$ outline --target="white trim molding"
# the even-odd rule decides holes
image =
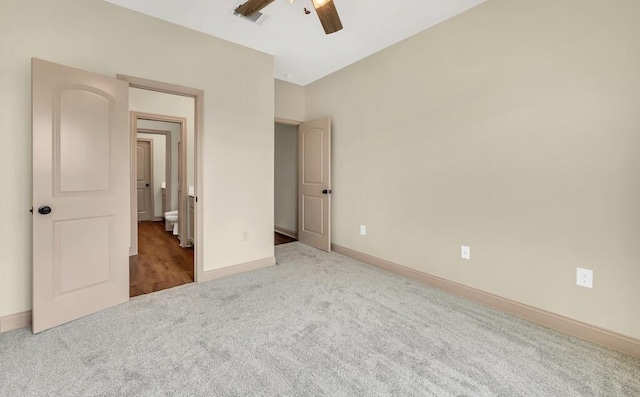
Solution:
[[[9,331],[30,326],[32,322],[32,311],[28,310],[30,311],[26,311],[5,316],[0,317],[0,333]]]
[[[202,277],[197,281],[200,282],[211,281],[230,276],[260,269],[276,265],[276,260],[275,256],[265,258],[236,265],[212,270],[204,271]]]
[[[540,325],[602,345],[636,357],[640,357],[640,340],[544,310],[489,293],[391,262],[338,245],[332,243],[332,250],[343,255],[382,269],[446,291],[481,303]]]

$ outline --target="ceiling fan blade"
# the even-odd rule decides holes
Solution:
[[[342,29],[343,27],[333,0],[328,0],[323,4],[316,8],[317,13],[326,34],[334,33]]]
[[[235,12],[244,16],[249,16],[259,11],[274,1],[275,0],[249,0],[242,4],[235,9]]]

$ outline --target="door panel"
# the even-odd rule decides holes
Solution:
[[[323,235],[323,214],[324,216],[323,205],[324,201],[322,197],[312,196],[303,196],[302,200],[303,204],[303,221],[302,230],[308,233],[313,233],[319,235]]]
[[[147,221],[152,219],[153,215],[153,210],[151,204],[151,197],[152,193],[150,185],[152,181],[151,162],[151,142],[146,140],[138,140],[136,148],[137,199],[138,209],[138,221]]]
[[[137,178],[138,182],[146,180],[145,170],[146,171],[144,164],[145,164],[145,151],[143,145],[142,147],[143,142],[138,141],[136,150]]]
[[[324,183],[323,174],[323,138],[326,133],[323,129],[313,128],[306,131],[303,142],[303,146],[304,150],[303,155],[303,168],[304,172],[303,179],[304,183],[308,185],[314,184],[318,184],[322,185]]]
[[[138,216],[138,220],[141,221],[146,219],[141,219],[141,212],[144,214],[146,211],[145,205],[146,203],[146,194],[145,189],[137,189],[137,198]]]
[[[54,161],[56,165],[55,182],[58,192],[62,193],[89,192],[100,192],[109,190],[109,168],[101,165],[109,163],[110,156],[109,131],[110,100],[101,93],[90,91],[85,87],[63,88],[54,94],[54,117],[60,121],[54,124],[54,143],[56,157]]]
[[[126,301],[129,297],[128,249],[130,240],[129,216],[129,150],[128,111],[128,84],[115,79],[39,60],[32,59],[33,188],[33,332],[38,332]],[[51,207],[51,213],[40,214],[38,208],[45,205]]]
[[[94,218],[54,221],[54,271],[55,277],[54,298],[80,290],[87,286],[92,286],[111,281],[113,274],[113,269],[109,247],[109,237],[111,233],[111,217],[98,217]]]
[[[331,252],[330,223],[331,193],[331,120],[327,118],[304,123],[299,126],[299,179],[298,183],[299,241],[325,251]]]

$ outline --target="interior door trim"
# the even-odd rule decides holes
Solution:
[[[138,254],[137,211],[137,199],[135,195],[135,161],[136,161],[134,149],[137,140],[138,124],[138,120],[145,120],[169,122],[173,123],[180,124],[180,142],[186,142],[187,134],[186,118],[131,111],[131,140],[132,182],[131,206],[132,210],[131,231],[132,235],[130,256]],[[181,247],[185,247],[189,246],[186,240],[186,219],[185,219],[187,199],[186,200],[187,184],[187,145],[179,145],[180,149],[179,158],[179,182],[178,209],[183,216],[179,217],[178,224],[179,232],[181,237],[180,242]]]
[[[204,273],[203,252],[203,244],[204,240],[203,227],[203,217],[205,199],[203,186],[204,184],[203,171],[204,167],[203,163],[204,109],[204,99],[205,95],[203,90],[141,78],[118,74],[116,78],[128,82],[130,87],[143,89],[188,97],[194,98],[195,114],[194,148],[195,160],[194,174],[195,186],[194,185],[196,201],[194,218],[195,222],[194,228],[195,236],[194,281],[200,282]]]
[[[304,122],[291,119],[282,118],[278,117],[275,117],[275,123],[278,124],[296,126],[298,126]]]
[[[172,186],[172,180],[171,176],[172,170],[171,166],[172,162],[172,154],[171,135],[171,131],[168,131],[153,129],[138,128],[137,133],[151,134],[156,135],[160,135],[164,136],[165,140],[165,178],[166,186]],[[171,203],[173,198],[172,189],[166,189],[166,199]],[[162,208],[162,213],[159,219],[154,218],[153,220],[162,221],[164,220],[164,212],[166,212],[164,208]]]

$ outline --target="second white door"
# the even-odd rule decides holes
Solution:
[[[306,122],[299,125],[298,158],[298,240],[303,243],[328,252],[331,251],[331,171],[331,118],[326,118]]]

